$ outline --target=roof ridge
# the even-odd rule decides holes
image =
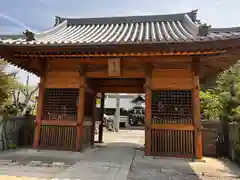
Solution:
[[[209,32],[214,33],[220,33],[235,32],[240,32],[240,26],[235,26],[235,27],[221,28],[209,28]]]
[[[36,38],[41,38],[45,37],[50,34],[52,34],[65,27],[66,25],[67,27],[67,21],[64,21],[60,23],[56,22],[54,26],[51,28],[47,30],[41,32],[35,33]]]
[[[14,39],[25,38],[25,35],[23,34],[0,34],[0,39]]]
[[[130,16],[125,16],[103,17],[79,18],[71,18],[65,17],[55,16],[55,25],[62,23],[63,21],[67,21],[67,25],[88,24],[113,24],[139,22],[158,21],[167,21],[182,20],[184,17],[184,15],[188,15],[192,21],[196,22],[197,20],[197,12],[198,10],[197,9],[189,12],[183,13],[164,14],[156,15],[150,15]]]

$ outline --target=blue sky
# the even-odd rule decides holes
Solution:
[[[0,13],[0,33],[22,33],[27,28],[38,31],[46,30],[53,26],[55,16],[72,17],[89,17],[112,16],[144,15],[151,14],[163,14],[187,12],[198,8],[198,18],[204,22],[213,26],[214,27],[223,27],[238,26],[240,23],[240,13],[239,9],[240,5],[240,0],[114,0],[116,1],[110,0],[1,0]],[[31,76],[31,84],[36,84],[38,81],[37,77]],[[21,72],[19,77],[23,82],[26,72]]]

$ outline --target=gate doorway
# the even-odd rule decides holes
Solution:
[[[103,138],[104,126],[103,128],[104,117],[107,118],[112,119],[112,121],[116,120],[116,112],[117,108],[116,93],[121,94],[119,104],[120,108],[119,109],[120,113],[119,111],[120,118],[119,116],[120,123],[119,121],[119,126],[121,125],[123,127],[130,128],[129,121],[131,117],[130,115],[131,111],[131,108],[135,105],[131,101],[135,99],[138,94],[144,94],[145,92],[144,87],[145,79],[143,78],[94,78],[96,79],[91,79],[92,83],[94,84],[101,100],[99,111],[96,119],[96,123],[100,124],[99,129],[99,135],[97,139],[97,142],[102,142]],[[115,123],[112,123],[114,127],[113,127],[115,130]],[[143,122],[144,120],[144,114],[143,116]],[[98,123],[98,121],[101,121],[101,123]],[[144,125],[143,123],[143,128],[141,129],[144,129]]]
[[[171,89],[161,88],[153,90],[147,88],[147,82],[143,79],[120,79],[117,78],[113,79],[96,79],[92,81],[98,85],[98,92],[105,93],[113,91],[115,93],[125,92],[126,93],[138,93],[145,92],[144,120],[145,138],[145,154],[153,156],[162,156],[179,157],[196,158],[196,149],[202,144],[198,144],[195,142],[196,136],[196,127],[199,127],[194,121],[194,103],[193,96],[196,92],[191,89]],[[103,140],[102,130],[103,126],[99,130],[99,141]],[[104,119],[104,106],[102,105],[101,115],[100,119]],[[141,89],[141,91],[136,91]]]
[[[144,98],[144,94],[139,95],[135,93],[122,93],[118,94],[114,93],[105,93],[103,97],[101,97],[101,101],[100,105],[98,109],[100,113],[100,117],[104,117],[102,122],[98,119],[96,119],[96,128],[95,141],[96,143],[103,142],[109,144],[118,144],[122,146],[124,143],[126,146],[137,147],[144,147],[144,141],[145,137],[144,112],[145,110],[144,105],[144,101],[142,104],[133,102],[133,100],[140,96]],[[130,123],[132,118],[139,123],[132,124]],[[117,119],[117,113],[119,109],[119,119]]]

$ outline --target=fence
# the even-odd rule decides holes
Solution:
[[[230,123],[229,126],[229,141],[230,139],[229,147],[230,157],[232,160],[237,162],[240,163],[240,123]]]
[[[31,116],[27,117],[9,117],[9,119],[6,125],[6,134],[8,134],[7,140],[8,140],[7,144],[11,146],[21,146],[19,147],[27,146],[31,146],[33,141],[33,137],[34,127],[33,121],[35,118],[35,116]],[[219,135],[222,136],[222,123],[219,121],[212,121],[206,120],[201,122],[202,126],[202,141],[203,155],[206,156],[216,157],[217,156],[217,152],[216,141]],[[229,150],[231,158],[231,159],[235,160],[236,159],[235,154],[235,142],[239,140],[240,140],[240,124],[234,123],[230,123],[229,126],[230,145]],[[0,131],[0,150],[2,150],[4,141],[3,143],[2,128]],[[86,138],[89,139],[88,135]],[[9,147],[12,148],[14,147]]]
[[[216,143],[217,139],[222,136],[222,123],[218,120],[204,120],[201,122],[202,128],[202,145],[203,155],[206,156],[212,157],[216,157],[218,156],[217,152],[217,148]]]
[[[0,150],[3,150],[4,148],[4,144],[9,149],[13,148],[17,148],[19,146],[26,146],[30,144],[32,144],[33,132],[34,128],[33,124],[34,116],[24,117],[26,116],[20,116],[18,117],[14,116],[10,116],[7,121],[4,127],[2,126],[1,125],[0,132]],[[4,139],[4,135],[6,136]],[[5,134],[4,132],[5,130]]]

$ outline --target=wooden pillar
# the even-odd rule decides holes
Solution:
[[[101,95],[100,110],[100,120],[101,122],[99,126],[99,134],[98,141],[99,143],[103,143],[103,126],[104,112],[104,104],[105,96],[103,92]]]
[[[41,122],[43,110],[44,101],[45,83],[46,64],[46,62],[45,60],[41,60],[41,69],[42,71],[40,79],[39,88],[39,93],[37,101],[36,119],[35,122],[34,138],[33,141],[33,148],[36,148],[36,150],[39,146],[40,130],[41,126]]]
[[[145,154],[146,156],[150,156],[151,154],[151,127],[150,129],[151,123],[152,114],[151,112],[152,94],[151,84],[152,80],[152,67],[149,65],[146,66],[145,77]]]
[[[42,77],[40,78],[39,89],[39,93],[37,103],[37,109],[36,113],[35,128],[34,135],[33,148],[38,148],[39,146],[40,131],[41,123],[42,112],[43,108],[44,92],[44,77]]]
[[[192,98],[193,117],[194,123],[194,143],[195,155],[196,159],[201,159],[202,157],[202,138],[201,131],[200,112],[200,94],[199,75],[199,59],[193,59],[192,66],[193,81]]]
[[[85,86],[86,80],[84,76],[83,77],[81,73],[80,74],[80,79],[79,96],[79,100],[77,108],[77,127],[76,144],[76,151],[80,151],[81,145],[81,139],[83,132],[84,113],[85,101]]]
[[[96,121],[96,93],[92,94],[93,96],[93,102],[92,107],[93,105],[92,109],[93,107],[92,114],[92,131],[91,134],[92,132],[91,140],[91,144],[93,147],[95,139],[95,135]]]

